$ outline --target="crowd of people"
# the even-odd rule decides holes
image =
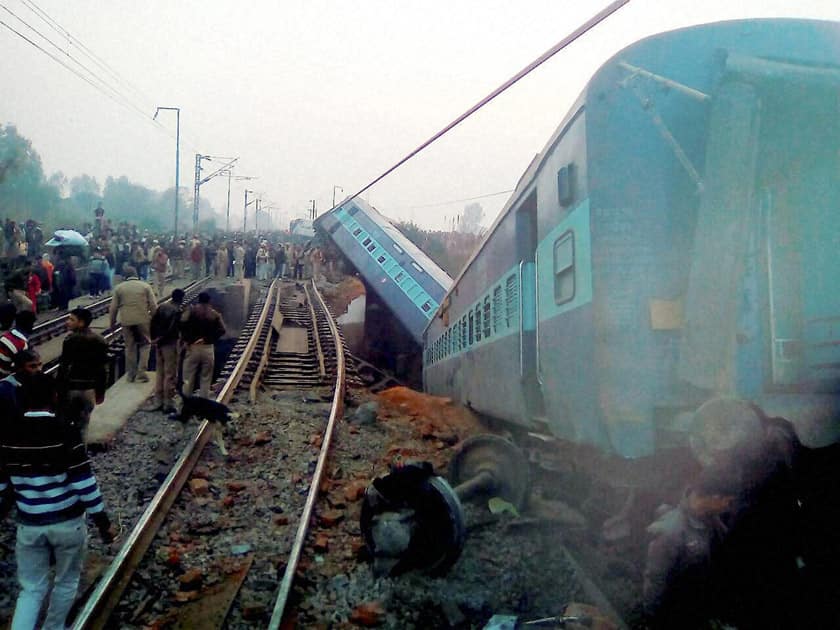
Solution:
[[[315,244],[296,242],[288,232],[274,232],[262,235],[225,234],[176,236],[171,233],[157,233],[127,222],[111,225],[100,205],[95,211],[95,221],[80,226],[78,231],[87,245],[46,245],[41,227],[32,219],[22,223],[6,218],[0,260],[0,269],[5,295],[0,297],[0,302],[9,301],[19,310],[29,310],[37,314],[53,309],[67,310],[71,299],[86,293],[91,299],[106,296],[114,289],[115,275],[125,277],[126,266],[132,266],[140,279],[151,282],[158,298],[163,297],[167,281],[186,277],[187,272],[194,280],[207,275],[222,278],[267,280],[274,277],[322,279],[325,273],[333,274],[341,261],[335,250]]]

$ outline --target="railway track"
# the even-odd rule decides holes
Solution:
[[[66,319],[69,311],[59,311],[51,318],[35,325],[30,338],[31,345],[36,345],[41,344],[57,336],[63,335],[66,331]],[[91,311],[94,319],[101,317],[107,314],[109,310],[112,296],[108,296],[87,304],[79,305]],[[192,282],[188,287],[201,282],[206,281],[209,277]],[[167,282],[171,282],[172,276],[167,276]],[[186,292],[187,287],[183,288]]]
[[[37,326],[33,331],[30,345],[34,347],[60,334],[66,333],[66,326],[67,312],[62,315]],[[117,325],[113,328],[104,332],[103,336],[110,347],[110,355],[120,364],[118,357],[122,356],[121,352],[124,348],[124,342],[121,332],[121,326]],[[185,292],[183,303],[188,304],[195,300],[204,286],[211,278],[209,276],[193,282],[183,288]],[[110,307],[111,297],[109,297],[86,307],[93,311],[94,318],[102,316],[107,313]],[[57,373],[60,356],[45,361],[44,372],[52,375]],[[112,371],[109,386],[115,381],[123,370],[118,368]],[[167,302],[171,300],[170,296],[161,302]],[[91,309],[95,305],[97,310]]]
[[[295,288],[275,281],[254,308],[222,374],[216,400],[224,404],[233,403],[249,413],[241,404],[249,389],[252,399],[262,387],[269,402],[275,393],[290,388],[316,387],[322,399],[331,390],[331,403],[326,428],[319,419],[316,424],[322,431],[317,461],[312,461],[312,447],[307,448],[298,467],[311,473],[310,479],[298,481],[297,486],[307,485],[307,496],[296,521],[288,521],[283,536],[290,541],[288,556],[271,611],[270,627],[278,628],[283,615],[305,540],[326,462],[334,427],[343,410],[344,388],[344,365],[343,344],[337,327],[314,285],[302,288],[298,293],[303,297],[294,303],[284,300]],[[73,628],[101,628],[115,625],[132,625],[125,617],[111,618],[123,598],[132,589],[132,576],[141,563],[154,565],[159,554],[147,553],[177,499],[177,510],[184,508],[189,512],[195,508],[181,505],[185,502],[182,491],[202,455],[214,429],[209,422],[202,421],[151,501],[76,617]],[[270,350],[276,344],[283,320],[288,319],[290,325],[299,314],[296,309],[300,304],[310,315],[305,319],[308,346],[307,357],[299,357],[311,368],[300,374],[298,383],[287,378],[279,383],[276,376],[284,372],[284,353]],[[191,613],[202,615],[201,627],[221,626],[254,559],[250,556],[233,589],[201,601],[203,610]],[[242,522],[252,524],[259,516],[246,512],[257,509],[250,503],[243,506]],[[235,472],[239,458],[234,455],[221,469],[230,474]],[[313,383],[311,366],[317,366],[318,380]],[[295,490],[294,495],[303,495],[303,487]],[[146,602],[160,597],[147,595]],[[207,616],[210,608],[220,611]],[[156,569],[150,568],[145,572],[155,574]]]

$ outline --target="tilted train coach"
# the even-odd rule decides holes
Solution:
[[[662,454],[685,444],[692,413],[707,400],[721,396],[753,401],[768,413],[791,419],[805,445],[821,446],[835,442],[840,434],[837,418],[840,345],[840,25],[808,20],[769,19],[713,23],[656,35],[624,49],[599,69],[545,147],[530,165],[480,247],[451,288],[425,332],[423,379],[428,392],[452,397],[483,413],[554,437],[557,445],[573,446],[597,472],[625,476],[628,484],[662,478]]]

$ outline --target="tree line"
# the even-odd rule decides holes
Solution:
[[[108,176],[102,185],[95,177],[85,174],[69,177],[60,171],[46,175],[39,155],[28,138],[20,134],[14,124],[0,125],[0,219],[8,218],[22,222],[31,218],[43,225],[46,235],[56,229],[69,228],[76,229],[92,221],[94,208],[101,203],[113,225],[124,221],[152,231],[172,230],[172,210],[174,206],[174,187],[159,192],[129,180],[126,176]],[[182,230],[191,223],[192,198],[187,196],[182,186],[178,205],[184,209]],[[205,199],[200,199],[200,211],[202,218],[215,215],[213,208]]]

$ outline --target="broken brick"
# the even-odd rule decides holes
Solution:
[[[257,446],[267,444],[272,440],[272,436],[270,431],[263,431],[256,434],[253,439],[253,444]]]
[[[329,546],[329,541],[328,537],[324,534],[317,534],[313,543],[313,548],[317,551],[324,552],[328,550]]]
[[[184,591],[194,591],[198,589],[203,581],[204,577],[202,570],[198,568],[193,568],[184,573],[179,579],[179,590]]]
[[[209,479],[210,473],[209,469],[203,466],[196,466],[191,473],[191,477],[195,479]]]
[[[227,489],[232,492],[240,492],[248,487],[248,483],[241,481],[231,481],[226,484]]]
[[[206,495],[209,491],[209,484],[207,480],[198,478],[196,479],[191,479],[189,483],[191,491],[195,496],[201,496]]]
[[[346,485],[343,492],[345,499],[349,502],[356,502],[364,496],[367,486],[367,481],[361,480],[355,480]]]
[[[266,605],[256,602],[245,602],[242,606],[242,615],[243,619],[251,621],[260,619],[264,617],[266,612]]]
[[[350,621],[358,625],[368,627],[372,627],[382,623],[385,612],[380,602],[375,601],[361,604],[354,609],[350,617]]]
[[[338,510],[327,510],[317,516],[321,525],[325,527],[333,527],[344,519],[344,513]]]
[[[274,517],[273,521],[274,525],[278,526],[282,526],[286,525],[290,522],[289,521],[288,517],[281,515],[279,515]]]
[[[228,508],[232,507],[235,503],[235,500],[233,495],[226,495],[222,501],[222,503],[223,507]]]
[[[177,591],[174,597],[175,601],[179,603],[184,603],[194,601],[199,598],[199,591]]]

